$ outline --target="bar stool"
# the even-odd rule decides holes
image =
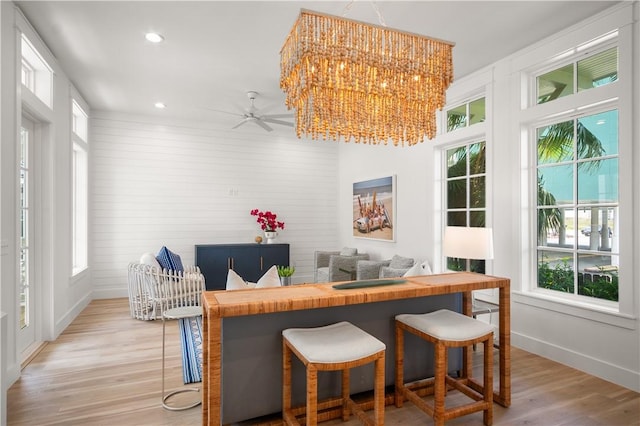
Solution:
[[[167,400],[174,395],[186,392],[200,392],[200,388],[185,388],[172,391],[165,395],[165,352],[166,320],[170,320],[196,317],[202,315],[202,308],[199,306],[188,306],[184,307],[181,307],[169,309],[163,312],[162,318],[163,320],[163,336],[162,359],[162,406],[166,409],[174,411],[186,410],[197,406],[202,403],[201,397],[199,400],[188,405],[176,407],[168,405]]]
[[[493,329],[491,325],[461,314],[444,309],[435,312],[423,314],[402,314],[396,316],[396,364],[395,397],[396,407],[402,407],[405,397],[434,419],[435,425],[444,425],[444,421],[483,410],[483,423],[488,426],[492,424],[493,418]],[[435,377],[406,384],[404,382],[404,330],[434,344],[435,362]],[[448,347],[468,347],[482,342],[484,346],[484,376],[482,385],[470,377],[454,378],[448,374],[447,363]],[[445,400],[447,385],[459,391],[475,401],[447,410],[445,406]],[[421,396],[434,394],[433,404],[428,404]],[[427,389],[419,394],[417,389]]]
[[[291,353],[295,354],[306,367],[306,425],[316,426],[318,420],[317,381],[317,371],[342,371],[342,397],[323,404],[323,408],[342,406],[342,420],[347,421],[352,410],[365,424],[384,426],[385,344],[347,321],[315,328],[293,328],[283,330],[283,420],[286,425],[300,425],[291,407],[292,386]],[[374,420],[367,416],[360,405],[355,403],[350,396],[350,369],[359,366],[371,363],[374,362],[375,377],[374,384]]]

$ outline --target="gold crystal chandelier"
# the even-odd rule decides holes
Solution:
[[[295,110],[297,136],[337,140],[341,138],[346,142],[353,140],[357,143],[386,144],[390,138],[394,145],[412,145],[434,137],[436,132],[435,110],[445,106],[445,92],[453,78],[452,50],[454,43],[303,9],[281,49],[281,72],[280,87],[286,93],[286,108]]]

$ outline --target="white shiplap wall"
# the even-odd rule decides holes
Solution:
[[[313,253],[316,249],[337,248],[339,239],[337,225],[338,152],[336,144],[298,140],[291,129],[278,129],[271,133],[250,125],[234,130],[212,126],[206,123],[162,122],[150,117],[137,117],[95,111],[91,119],[90,208],[90,255],[95,298],[126,297],[126,278],[127,264],[138,259],[143,252],[157,252],[163,244],[181,256],[184,264],[194,264],[194,244],[250,242],[261,233],[254,217],[249,214],[250,209],[273,210],[285,224],[285,231],[280,231],[278,242],[291,243],[291,262],[297,269],[293,282],[313,281]]]

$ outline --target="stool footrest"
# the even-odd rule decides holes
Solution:
[[[482,393],[477,391],[469,386],[469,379],[456,379],[446,375],[446,383],[452,387],[452,388],[457,390],[464,394],[470,398],[474,399],[477,401],[482,400],[484,397]]]
[[[332,398],[317,402],[318,411],[317,416],[318,422],[322,422],[333,419],[340,418],[342,411],[342,398]],[[359,401],[357,397],[349,398],[347,402],[352,414],[356,415],[364,424],[375,424],[365,412],[374,408],[374,401],[370,396]],[[306,406],[302,406],[294,407],[290,410],[283,412],[283,419],[294,424],[299,423],[298,418],[306,416]],[[391,394],[385,397],[385,405],[393,404],[394,396]]]

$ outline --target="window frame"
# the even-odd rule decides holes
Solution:
[[[443,201],[442,234],[447,226],[456,226],[449,224],[448,219],[449,212],[456,212],[465,211],[466,226],[471,226],[470,219],[471,212],[484,212],[484,228],[490,228],[490,216],[489,193],[488,189],[489,181],[489,175],[488,171],[489,165],[488,146],[487,139],[483,133],[472,138],[460,140],[442,147],[443,158],[442,175],[443,186],[442,190],[443,194]],[[484,173],[471,173],[469,159],[469,155],[467,155],[466,165],[464,174],[452,178],[448,176],[449,165],[448,164],[448,151],[463,148],[470,152],[470,147],[476,144],[484,144],[485,156]],[[448,185],[452,180],[463,180],[467,183],[465,192],[466,204],[465,208],[449,208]],[[470,182],[472,178],[481,176],[484,177],[484,207],[480,208],[475,208],[471,206],[470,193]],[[488,273],[489,264],[489,260],[479,260],[483,265],[484,273]],[[448,257],[443,255],[442,260],[444,266],[444,270],[449,270],[448,265]],[[467,265],[469,268],[469,261]]]
[[[522,67],[520,81],[523,94],[519,123],[522,146],[522,165],[528,169],[523,175],[522,186],[528,205],[522,205],[523,222],[526,232],[522,241],[522,256],[521,288],[516,293],[528,296],[526,303],[537,306],[624,327],[629,327],[628,319],[638,314],[634,296],[633,274],[634,250],[632,233],[621,233],[620,246],[619,300],[616,306],[562,297],[554,291],[537,288],[537,197],[535,189],[537,181],[535,129],[546,122],[561,121],[560,117],[569,118],[573,115],[614,109],[618,109],[619,169],[619,182],[631,182],[635,179],[633,172],[633,132],[632,63],[631,58],[633,33],[628,26],[620,26],[613,30],[609,29],[593,35],[588,42],[576,43],[573,48],[563,50],[549,59],[530,63],[529,67]],[[566,53],[577,51],[583,56],[585,51],[599,53],[615,45],[618,49],[618,80],[612,83],[590,90],[586,90],[543,104],[536,104],[536,76],[571,60]],[[620,229],[633,230],[633,203],[632,184],[619,185],[619,197]],[[595,44],[599,39],[602,44]]]
[[[27,73],[29,77],[28,84],[23,86],[51,110],[53,107],[53,77],[54,73],[52,68],[44,58],[43,55],[25,33],[20,33],[20,49],[21,55],[20,70],[20,83],[22,83],[22,74],[27,66]]]
[[[590,305],[609,310],[618,310],[619,301],[615,302],[573,293],[566,293],[544,288],[538,286],[537,274],[538,270],[538,252],[547,248],[538,244],[537,233],[537,217],[539,208],[537,196],[537,184],[538,170],[541,168],[537,161],[537,129],[566,121],[577,121],[582,118],[613,110],[618,110],[617,102],[607,102],[585,107],[578,113],[573,113],[562,115],[555,115],[530,125],[528,131],[530,137],[529,141],[531,156],[531,166],[532,170],[529,190],[531,195],[532,217],[532,226],[535,230],[531,237],[533,246],[532,266],[533,274],[530,281],[529,291],[549,296],[555,299],[565,299],[570,302],[582,305]],[[586,204],[580,204],[578,200],[577,187],[578,176],[574,174],[572,184],[574,197],[571,204],[559,204],[555,207],[576,209],[587,208]],[[571,252],[576,257],[589,251],[576,245],[572,248],[567,248],[556,251],[563,252]],[[561,164],[570,164],[574,165],[580,163],[581,159],[565,160]],[[619,184],[617,208],[620,213],[620,186]],[[573,264],[574,273],[579,273],[579,264]],[[620,167],[620,153],[614,156],[619,160],[619,169]],[[605,203],[601,206],[609,206],[613,203]],[[551,167],[543,164],[542,169]],[[621,138],[618,134],[618,144]],[[612,158],[608,154],[605,158]],[[530,187],[536,185],[535,190]],[[620,252],[615,256],[620,257]],[[617,180],[620,182],[620,175]]]
[[[487,120],[487,102],[486,95],[484,93],[471,96],[459,102],[452,104],[452,106],[445,109],[442,114],[443,120],[443,133],[451,133],[456,131],[474,126],[478,124],[485,123]],[[465,125],[449,130],[449,126],[448,122],[449,112],[463,106],[465,107]],[[484,99],[484,119],[476,123],[471,123],[470,112],[471,104]]]
[[[535,69],[535,71],[528,73],[529,86],[528,91],[529,96],[526,101],[526,107],[532,108],[551,103],[555,101],[589,91],[590,90],[578,90],[577,85],[577,63],[589,57],[595,56],[613,47],[618,47],[618,76],[617,80],[606,85],[593,88],[598,89],[608,86],[615,85],[620,81],[620,50],[619,39],[620,35],[618,30],[601,35],[594,40],[579,44],[575,47],[556,56],[543,66]],[[572,94],[557,98],[553,101],[538,103],[537,82],[537,78],[545,74],[571,64],[573,65],[573,72],[572,81],[574,91]]]

